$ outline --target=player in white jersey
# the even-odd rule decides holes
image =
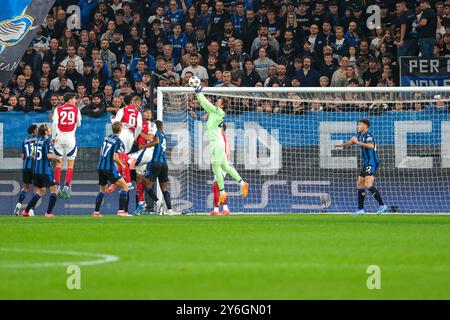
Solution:
[[[148,145],[153,139],[156,133],[157,129],[155,123],[151,122],[152,117],[152,113],[151,109],[145,109],[143,116],[144,120],[143,123],[142,130],[137,140],[138,144],[139,151],[128,155],[129,157],[128,163],[131,165],[135,165],[136,175],[136,187],[138,199],[137,208],[136,206],[135,214],[139,215],[143,209],[145,202],[144,200],[145,196],[145,189],[144,182],[147,165],[152,159],[154,147]]]
[[[142,129],[142,116],[140,113],[139,109],[142,102],[139,96],[133,97],[129,95],[124,97],[124,102],[126,106],[118,111],[115,117],[111,119],[112,122],[116,122],[118,121],[122,123],[122,129],[121,133],[119,137],[125,146],[125,153],[128,154],[131,150],[133,146],[134,142],[140,134]]]
[[[54,171],[54,176],[58,191],[58,197],[66,199],[70,198],[70,187],[73,176],[73,170],[77,153],[77,148],[75,134],[77,127],[80,127],[81,123],[81,114],[79,108],[77,107],[78,101],[76,94],[72,93],[66,93],[64,96],[64,100],[65,104],[56,108],[53,115],[53,124],[52,129],[53,135],[52,140],[54,144],[54,148],[55,154],[61,161],[58,162]],[[63,161],[64,156],[67,160],[67,168],[64,188],[61,191],[60,183]]]

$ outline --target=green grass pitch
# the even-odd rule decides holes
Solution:
[[[450,216],[404,215],[366,216],[332,215],[239,215],[224,217],[197,216],[88,217],[57,217],[52,219],[13,217],[0,217],[0,299],[423,299],[450,299]],[[69,290],[66,285],[68,277],[66,262],[80,264],[80,290]],[[367,268],[372,265],[380,266],[381,289],[368,290],[367,285]],[[117,257],[117,261],[102,263],[105,258],[114,260],[112,256]]]

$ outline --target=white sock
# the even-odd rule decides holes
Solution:
[[[223,210],[225,211],[229,211],[229,209],[227,205],[225,203],[223,206]]]
[[[219,208],[218,207],[214,207],[214,212],[219,212]]]

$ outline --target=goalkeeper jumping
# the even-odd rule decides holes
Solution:
[[[224,121],[225,113],[224,109],[228,108],[228,99],[224,98],[218,99],[214,106],[201,92],[203,88],[201,85],[195,87],[196,97],[200,105],[208,114],[208,118],[206,128],[207,137],[210,142],[210,151],[212,170],[216,181],[219,187],[220,194],[219,199],[219,205],[226,203],[227,194],[224,189],[224,178],[222,171],[227,173],[234,179],[240,183],[242,196],[245,199],[248,193],[249,184],[245,182],[234,168],[228,164],[227,158],[225,150],[224,140],[221,134],[221,128]]]

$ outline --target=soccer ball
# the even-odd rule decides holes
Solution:
[[[34,216],[34,212],[33,209],[30,209],[29,214],[29,216]]]
[[[201,82],[199,78],[195,76],[192,76],[189,80],[189,86],[194,88],[198,88],[200,86]]]

